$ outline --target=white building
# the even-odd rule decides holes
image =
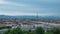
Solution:
[[[18,25],[12,22],[4,22],[5,26],[16,26]]]
[[[41,22],[33,21],[31,22],[26,22],[15,24],[17,23],[9,22],[5,22],[5,26],[11,26],[16,27],[14,26],[19,26],[24,30],[28,30],[32,29],[33,30],[37,28],[38,27],[43,27],[45,29],[50,29],[54,27],[60,27],[60,24],[51,23]]]

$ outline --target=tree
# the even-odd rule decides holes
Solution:
[[[23,34],[23,32],[18,26],[17,28],[11,29],[5,32],[4,34]]]
[[[52,31],[53,34],[60,34],[60,29],[58,28],[54,28]]]
[[[44,34],[45,33],[43,28],[41,27],[37,27],[36,30],[36,34]]]
[[[11,34],[12,31],[9,29],[8,31],[4,32],[4,34]]]

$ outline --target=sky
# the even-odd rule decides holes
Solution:
[[[60,0],[0,0],[0,15],[10,15],[14,16],[19,15],[36,15],[38,13],[39,16],[59,16],[60,14]]]

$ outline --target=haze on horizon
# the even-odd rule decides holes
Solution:
[[[49,16],[47,15],[52,16],[54,15],[55,16],[59,16],[60,12],[60,0],[0,0],[0,15],[36,15],[37,11],[39,15],[42,16]]]

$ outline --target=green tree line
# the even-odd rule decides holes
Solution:
[[[2,34],[60,34],[60,29],[58,28],[54,28],[50,30],[45,31],[42,27],[38,27],[34,30],[30,30],[26,31],[21,29],[22,28],[17,27],[17,28],[10,29]]]

